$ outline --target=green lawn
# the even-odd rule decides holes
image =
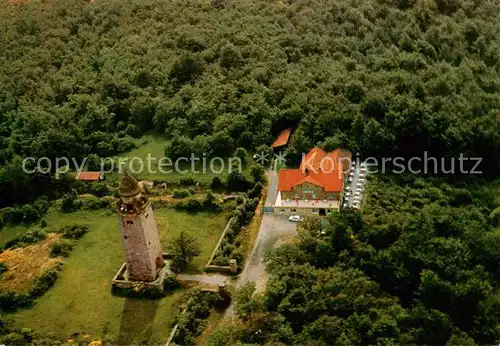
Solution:
[[[65,261],[62,272],[54,287],[41,297],[35,306],[31,309],[19,311],[13,315],[16,326],[30,328],[60,338],[66,338],[77,332],[86,333],[93,337],[108,335],[119,344],[145,343],[154,344],[164,344],[169,334],[172,315],[184,293],[181,289],[160,300],[141,300],[116,297],[111,295],[111,280],[123,262],[120,233],[118,229],[117,217],[115,213],[106,211],[86,212],[79,212],[68,214],[61,214],[51,209],[46,219],[50,228],[57,229],[62,226],[77,223],[85,223],[90,225],[90,232],[80,239],[70,255]],[[186,230],[197,235],[202,249],[202,254],[194,263],[199,269],[205,264],[225,225],[227,219],[226,215],[208,215],[204,214],[192,215],[169,209],[156,209],[155,213],[163,247],[167,247],[168,241],[182,230]]]
[[[216,175],[223,180],[227,178],[228,173],[228,158],[223,158],[225,166],[221,166],[216,160],[213,164],[213,171],[210,167],[210,157],[206,158],[205,172],[203,172],[203,167],[201,164],[202,158],[200,157],[197,164],[192,170],[191,163],[180,162],[178,172],[175,171],[174,161],[171,166],[163,168],[165,172],[171,170],[173,172],[165,173],[160,172],[158,165],[160,159],[164,157],[165,147],[168,141],[165,136],[155,135],[146,135],[137,142],[140,143],[147,140],[146,143],[128,152],[119,155],[123,159],[127,158],[129,162],[135,157],[141,159],[144,165],[143,173],[133,173],[139,180],[165,180],[175,182],[179,182],[181,178],[191,177],[197,181],[205,183],[210,182]],[[132,166],[134,172],[139,172],[141,167],[139,163],[134,160]],[[148,153],[151,157],[157,159],[150,162],[153,169],[149,172],[147,163]],[[106,175],[112,181],[119,178],[117,173]],[[248,167],[243,167],[244,173],[248,179],[250,176]],[[217,173],[217,171],[223,169],[221,173]],[[249,154],[248,163],[251,159]],[[128,168],[129,163],[125,163]],[[179,172],[186,170],[188,172]]]
[[[0,246],[2,246],[9,241],[25,233],[29,228],[29,227],[22,225],[8,225],[1,229],[0,230]]]

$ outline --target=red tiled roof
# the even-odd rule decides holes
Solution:
[[[278,178],[278,191],[292,191],[293,187],[307,182],[321,187],[327,192],[340,192],[343,187],[343,178],[341,173],[337,170],[328,173],[319,171],[317,172],[310,171],[306,173],[303,172],[299,169],[284,169],[279,171]]]
[[[292,128],[288,128],[281,131],[281,132],[272,145],[272,148],[275,148],[283,146],[287,144],[292,130]]]
[[[101,176],[101,172],[80,172],[76,177],[75,179],[77,180],[88,181],[96,181],[100,180]]]
[[[326,152],[320,148],[316,147],[312,148],[307,154],[303,156],[299,169],[303,171],[308,167],[310,171],[311,170],[319,171],[320,169],[321,162],[325,156]]]
[[[331,152],[327,153],[320,148],[314,146],[307,154],[303,156],[300,167],[300,170],[305,171],[306,169],[318,172],[323,171],[329,172],[333,170],[337,170],[342,169],[346,174],[349,168],[349,160],[341,160],[344,158],[352,159],[352,154],[348,151],[338,148]],[[343,167],[340,167],[341,163]]]

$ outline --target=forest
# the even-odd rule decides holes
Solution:
[[[498,293],[500,278],[500,235],[494,228],[500,226],[500,216],[490,217],[490,210],[499,204],[500,182],[487,186],[454,187],[440,179],[426,180],[412,176],[373,179],[365,208],[362,213],[348,208],[329,217],[327,226],[317,218],[307,220],[300,225],[298,239],[293,243],[282,246],[268,255],[268,270],[272,274],[265,293],[254,295],[255,285],[251,283],[241,289],[236,296],[239,323],[230,327],[221,328],[212,335],[212,346],[232,344],[304,345],[429,345],[465,346],[497,344],[500,334],[500,297]]]
[[[192,153],[226,157],[243,147],[250,153],[263,145],[269,146],[282,128],[293,127],[294,131],[286,151],[290,166],[316,144],[329,151],[341,146],[365,157],[421,156],[424,151],[436,157],[481,156],[482,177],[451,175],[446,177],[376,176],[362,212],[347,210],[330,217],[328,227],[313,220],[302,223],[298,240],[269,254],[268,269],[271,275],[266,294],[251,299],[254,287],[245,287],[236,297],[241,324],[216,331],[210,341],[214,346],[231,343],[325,345],[397,345],[409,344],[452,345],[492,344],[500,340],[499,262],[500,257],[498,180],[500,161],[500,2],[491,0],[133,0],[125,2],[114,0],[0,2],[0,208],[15,207],[21,210],[18,220],[30,221],[29,215],[46,212],[49,201],[70,192],[70,184],[52,174],[26,174],[21,170],[24,157],[73,158],[114,156],[134,148],[147,133],[166,136],[165,155],[174,158]]]
[[[374,0],[233,1],[225,0],[199,1],[132,1],[126,4],[116,0],[90,2],[81,0],[59,1],[54,0],[27,4],[3,4],[0,8],[0,157],[0,206],[33,202],[39,195],[52,193],[51,177],[46,175],[24,175],[19,168],[23,157],[82,157],[91,154],[106,156],[125,151],[134,146],[133,138],[148,132],[165,133],[169,140],[165,153],[173,158],[190,152],[229,156],[238,146],[250,150],[273,141],[273,136],[287,125],[296,128],[289,151],[291,161],[318,143],[328,149],[341,146],[365,156],[410,156],[427,151],[436,156],[456,156],[460,153],[483,158],[483,172],[491,176],[498,172],[500,158],[499,87],[498,71],[500,62],[499,3],[492,0]]]

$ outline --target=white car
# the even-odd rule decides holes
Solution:
[[[345,188],[346,191],[349,191],[350,190],[350,186],[348,184]]]
[[[362,193],[359,191],[355,191],[354,194],[356,196],[358,196]]]
[[[350,192],[346,192],[345,195],[347,197],[349,197],[351,193]]]
[[[289,221],[294,222],[298,222],[303,221],[303,217],[302,217],[299,215],[291,215],[288,219]]]

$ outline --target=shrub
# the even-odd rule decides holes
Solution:
[[[185,187],[192,186],[196,184],[196,181],[191,177],[187,177],[185,178],[181,178],[180,181],[180,185]]]
[[[68,239],[80,239],[83,235],[87,233],[89,229],[89,226],[85,225],[80,225],[76,224],[76,225],[67,226],[62,228],[57,233],[61,233],[63,238]]]
[[[235,249],[234,249],[230,255],[229,258],[231,259],[235,259],[237,262],[238,266],[241,266],[242,261],[243,263],[244,257],[243,250],[239,247]]]
[[[186,305],[186,311],[176,316],[173,320],[179,325],[174,340],[175,343],[181,345],[192,345],[196,344],[196,337],[202,333],[205,322],[204,320],[209,316],[211,309],[217,306],[224,300],[220,294],[212,292],[201,292],[200,288],[195,288],[189,293]]]
[[[228,191],[247,191],[251,183],[247,181],[243,174],[239,173],[240,172],[232,171],[228,176],[226,184],[226,187]]]
[[[106,208],[109,206],[109,202],[106,199],[93,197],[86,197],[88,198],[83,198],[80,200],[81,206],[82,209],[87,210],[97,210]]]
[[[111,195],[111,191],[105,182],[95,182],[90,185],[89,192],[94,195],[98,197],[103,197],[109,195]]]
[[[73,243],[72,242],[68,240],[63,239],[53,243],[50,249],[50,254],[52,257],[56,257],[60,256],[64,257],[68,257],[73,247]]]
[[[30,289],[29,293],[32,298],[36,298],[42,295],[52,287],[57,279],[59,271],[62,266],[58,266],[57,268],[51,269],[47,271],[41,276],[37,280],[34,286]]]
[[[189,196],[190,195],[188,190],[186,189],[174,189],[172,193],[174,198],[184,198]]]
[[[261,182],[264,180],[264,170],[261,165],[256,165],[252,167],[251,172],[252,178],[253,176],[254,183]]]
[[[248,195],[250,199],[251,198],[259,198],[261,194],[261,192],[263,188],[262,184],[259,182],[258,181],[250,191]]]
[[[191,213],[195,213],[200,211],[202,210],[202,206],[201,202],[195,199],[192,198],[184,202],[176,204],[175,207],[178,210],[183,210]]]
[[[45,231],[39,227],[34,227],[26,232],[26,233],[18,238],[18,242],[20,243],[29,244],[35,243],[41,240],[45,239]]]
[[[77,192],[74,190],[72,190],[71,193],[64,194],[62,198],[60,208],[61,212],[66,213],[72,212],[78,209],[79,207],[77,200]]]
[[[20,346],[31,345],[32,339],[33,341],[33,336],[31,330],[27,329],[22,329],[20,333],[16,332],[11,332],[1,337],[0,338],[1,343],[6,345],[13,346]]]
[[[210,186],[211,189],[216,191],[220,190],[224,188],[224,185],[221,179],[217,176],[215,176],[212,180]]]
[[[171,276],[167,276],[164,281],[164,291],[167,291],[175,289],[179,287],[180,287],[180,283],[177,281],[175,277]]]
[[[210,192],[212,191],[208,191],[202,203],[203,209],[207,211],[214,212],[218,212],[222,211],[222,206],[218,203],[217,202],[215,196]]]

